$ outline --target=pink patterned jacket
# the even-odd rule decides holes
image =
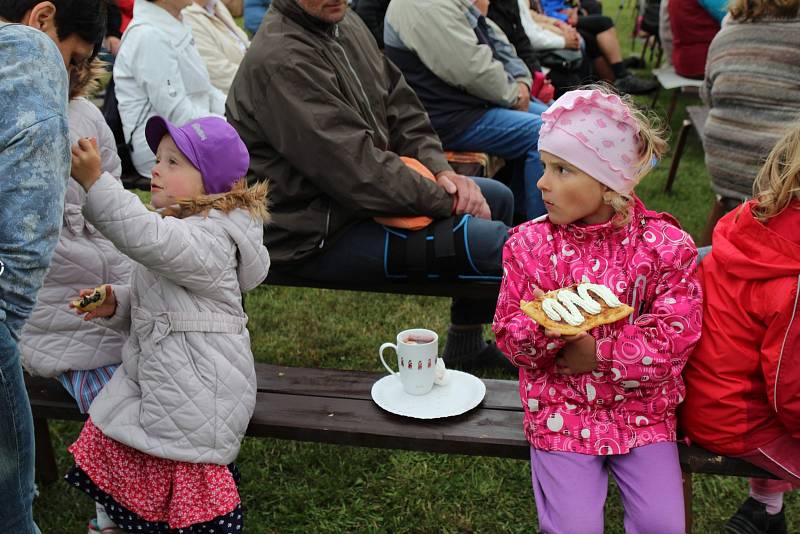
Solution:
[[[619,229],[610,223],[588,226],[551,224],[548,220],[532,221],[513,229],[503,251],[504,274],[493,327],[499,347],[520,370],[520,394],[525,412],[524,429],[528,441],[537,449],[598,455],[627,453],[631,448],[676,439],[676,406],[683,400],[685,389],[680,373],[701,332],[702,292],[695,274],[696,245],[671,216],[648,211],[637,198],[631,223]],[[520,300],[532,300],[535,286],[547,292],[581,281],[603,284],[613,289],[620,299],[634,308],[633,314],[625,320],[593,329],[590,333],[597,341],[597,370],[573,376],[555,374],[555,358],[565,342],[544,336],[544,330],[520,310]]]

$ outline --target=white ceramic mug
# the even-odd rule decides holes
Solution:
[[[399,377],[406,392],[413,395],[424,395],[432,389],[436,373],[436,365],[438,354],[438,336],[435,332],[425,329],[411,329],[400,332],[397,336],[396,344],[392,343],[383,343],[378,351],[382,363],[391,374],[398,374],[385,362],[383,354],[387,348],[392,348],[396,351],[399,370]]]

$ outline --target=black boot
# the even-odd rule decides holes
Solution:
[[[617,79],[614,84],[616,88],[620,93],[634,94],[645,94],[653,91],[658,88],[659,84],[657,80],[653,79],[644,79],[629,73],[625,76]]]
[[[736,513],[728,521],[725,526],[725,532],[731,534],[787,534],[787,524],[783,508],[778,514],[771,515],[766,512],[766,505],[750,497],[742,504]]]
[[[495,342],[483,340],[483,332],[481,327],[463,330],[450,327],[444,351],[442,357],[447,368],[467,371],[475,369],[491,367],[499,367],[510,371],[516,374],[517,370],[497,347]]]

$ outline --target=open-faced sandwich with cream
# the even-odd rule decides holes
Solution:
[[[547,329],[565,335],[574,335],[591,329],[597,326],[615,322],[628,316],[633,312],[633,308],[621,302],[611,289],[602,284],[580,283],[549,292],[531,301],[521,301],[520,308],[532,319]]]

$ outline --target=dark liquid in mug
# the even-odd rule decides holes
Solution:
[[[427,344],[433,342],[435,338],[431,336],[422,334],[411,334],[401,339],[404,344],[414,345],[417,344]]]

